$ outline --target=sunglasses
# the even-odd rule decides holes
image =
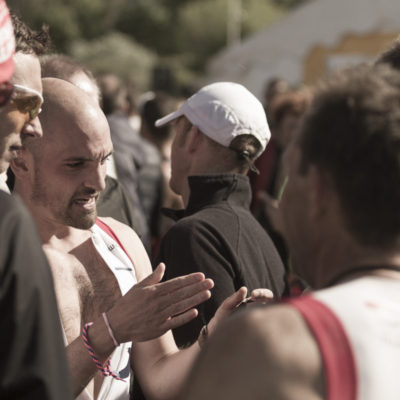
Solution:
[[[41,94],[37,91],[33,89],[17,84],[12,84],[7,82],[0,85],[0,107],[5,105],[9,102],[16,107],[18,111],[28,116],[28,121],[31,121],[37,117],[41,110],[41,107],[43,103],[43,98]]]
[[[18,84],[14,84],[14,90],[11,97],[11,101],[21,113],[29,115],[29,121],[31,121],[37,117],[41,111],[41,107],[44,101],[42,96],[39,92],[35,90]]]

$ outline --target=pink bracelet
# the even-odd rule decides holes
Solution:
[[[113,331],[110,324],[107,316],[105,312],[103,312],[102,315],[106,326],[108,330],[110,336],[116,348],[117,347],[120,345],[116,339]]]
[[[103,376],[110,376],[117,380],[120,380],[125,382],[125,380],[121,378],[120,377],[118,373],[111,370],[110,363],[110,358],[107,359],[105,367],[103,365],[100,361],[95,354],[88,341],[88,329],[92,324],[93,326],[93,322],[90,322],[85,324],[82,330],[82,337],[84,344],[96,366]]]

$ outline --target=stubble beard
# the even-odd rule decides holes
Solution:
[[[40,174],[36,169],[31,201],[32,203],[53,213],[51,218],[64,225],[79,229],[86,230],[90,228],[95,224],[97,217],[97,207],[90,211],[74,212],[74,199],[76,195],[76,192],[67,203],[63,198],[55,196],[52,200],[47,192],[46,186],[40,178]]]

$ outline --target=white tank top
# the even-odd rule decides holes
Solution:
[[[133,285],[137,283],[134,266],[131,260],[112,230],[103,222],[99,220],[91,229],[92,233],[92,241],[96,249],[115,276],[119,285],[122,295],[125,295]],[[109,377],[104,378],[97,400],[129,400],[130,376],[130,356],[131,342],[127,342],[122,344],[116,348],[112,354],[110,362],[112,370],[118,372],[125,382]],[[94,400],[91,395],[86,389],[75,399],[80,400]],[[64,340],[66,346],[68,344],[66,337],[64,332]]]
[[[289,302],[300,311],[310,327],[318,343],[324,363],[326,399],[331,400],[400,400],[400,281],[381,277],[368,276],[337,285],[294,300]]]

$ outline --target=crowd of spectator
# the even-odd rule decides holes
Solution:
[[[162,91],[138,93],[136,87],[111,73],[96,75],[71,57],[49,52],[50,36],[46,29],[35,31],[9,12],[5,0],[0,1],[0,317],[3,327],[0,344],[0,399],[106,400],[175,399],[256,400],[260,399],[397,400],[400,387],[397,372],[400,361],[400,40],[371,62],[336,71],[314,87],[293,86],[279,76],[267,82],[262,102],[238,82],[215,82],[199,88],[188,97],[178,98]]]

